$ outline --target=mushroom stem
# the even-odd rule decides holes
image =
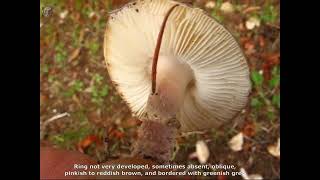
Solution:
[[[157,69],[157,65],[160,49],[163,35],[167,20],[169,16],[173,10],[174,8],[178,6],[178,4],[177,4],[173,6],[169,9],[169,10],[165,16],[163,21],[161,27],[160,31],[158,35],[156,47],[154,53],[152,67],[152,92],[154,95],[156,88],[156,81]]]
[[[168,163],[174,151],[175,139],[177,132],[177,127],[173,126],[170,124],[164,124],[160,122],[149,120],[144,120],[138,130],[138,136],[137,140],[134,145],[132,154],[133,156],[147,159],[151,159],[161,164]]]
[[[177,118],[179,112],[182,105],[186,90],[193,77],[192,71],[188,64],[183,63],[174,56],[159,56],[160,60],[158,66],[158,85],[154,94],[150,94],[147,104],[146,111],[147,112],[144,120],[138,131],[138,138],[134,148],[133,155],[137,155],[143,158],[147,158],[149,157],[155,160],[159,163],[167,163],[172,156],[175,143],[175,138],[179,128],[180,128],[180,124]]]
[[[174,56],[159,56],[157,84],[156,91],[155,95],[150,95],[149,100],[147,107],[148,114],[156,114],[164,120],[176,116],[184,102],[185,95],[188,90],[189,86],[192,82],[194,78],[193,72],[189,65],[180,60]]]

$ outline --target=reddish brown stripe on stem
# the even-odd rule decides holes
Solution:
[[[174,8],[178,6],[178,4],[177,4],[172,7],[171,7],[165,16],[162,24],[161,27],[160,31],[158,35],[156,47],[154,52],[152,68],[152,92],[154,95],[156,87],[156,82],[157,66],[158,58],[160,50],[162,39],[163,35],[167,20],[169,16],[173,10]]]

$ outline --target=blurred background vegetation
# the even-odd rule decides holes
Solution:
[[[127,156],[130,152],[130,147],[136,136],[136,128],[140,124],[139,120],[131,117],[129,109],[117,93],[109,78],[104,62],[102,45],[108,12],[123,5],[128,0],[102,0],[98,1],[80,0],[40,0],[40,7],[40,125],[41,137],[56,146],[62,148],[81,151],[95,158],[101,162],[115,158]],[[280,4],[279,0],[189,0],[185,2],[205,10],[224,25],[236,38],[240,44],[248,60],[250,68],[253,87],[248,106],[242,113],[239,120],[218,130],[209,130],[204,132],[185,135],[179,137],[173,162],[198,164],[198,160],[188,157],[195,149],[195,145],[198,140],[205,140],[210,150],[210,164],[218,163],[233,164],[239,167],[244,167],[249,173],[257,173],[268,179],[279,178],[280,170],[280,159],[273,156],[266,150],[268,146],[275,143],[280,135],[280,65]],[[244,142],[242,151],[234,152],[228,146],[228,141],[239,132],[244,133]]]

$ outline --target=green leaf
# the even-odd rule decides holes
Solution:
[[[53,137],[52,141],[53,140],[55,144],[61,143],[65,141],[62,135],[57,135],[53,136]]]
[[[216,3],[216,4],[212,12],[211,11],[211,16],[215,18],[217,21],[222,22],[223,22],[223,18],[224,20],[223,16],[219,15],[219,11],[221,6],[223,2],[223,0],[217,0]]]
[[[261,101],[257,98],[252,98],[251,103],[251,107],[258,109],[263,105]]]
[[[103,77],[99,74],[95,73],[97,74],[94,74],[94,78],[93,76],[95,82],[98,84],[102,84],[101,83],[103,79]]]
[[[281,77],[278,76],[274,77],[270,80],[269,85],[271,89],[272,89],[278,86],[280,82],[280,78]]]
[[[279,66],[275,66],[272,70],[272,75],[275,76],[280,74],[280,70]]]
[[[98,52],[99,48],[99,44],[94,42],[90,44],[90,50],[92,54],[96,54]]]
[[[48,73],[49,71],[49,65],[45,64],[41,67],[41,72],[44,73]]]
[[[75,91],[80,92],[83,90],[83,86],[84,86],[83,82],[79,80],[76,80],[73,85],[72,87]]]
[[[93,97],[98,97],[98,90],[96,86],[93,86],[92,89],[91,93]]]
[[[72,97],[75,93],[76,92],[72,89],[68,89],[67,91],[62,94],[66,97]]]
[[[55,50],[56,52],[55,57],[55,61],[61,64],[62,63],[67,59],[67,53],[66,51],[63,43],[60,42],[56,45]]]
[[[223,2],[223,0],[217,0],[216,3],[216,8],[219,9],[220,9],[221,6]]]
[[[272,121],[275,117],[275,115],[272,111],[268,111],[267,114],[268,119]]]
[[[49,83],[53,83],[55,81],[55,77],[51,75],[48,75],[48,81]]]
[[[272,70],[272,78],[269,83],[269,87],[272,89],[276,87],[280,84],[280,70],[278,66],[275,66]]]
[[[277,19],[278,13],[275,8],[275,7],[271,5],[266,5],[261,14],[261,20],[267,23],[275,23],[275,22]]]
[[[58,145],[62,147],[68,147],[72,144],[79,142],[80,140],[84,138],[92,132],[92,130],[90,127],[86,126],[83,126],[78,129],[74,130],[67,130],[63,132],[60,134],[53,136],[51,140],[53,141],[53,143]]]
[[[78,24],[75,29],[72,33],[72,43],[73,47],[78,47],[79,43],[80,44],[79,40],[80,32],[80,27]]]
[[[221,23],[222,21],[223,23],[224,17],[220,15],[214,11],[213,11],[211,15],[213,16],[211,17],[214,17],[217,21]]]
[[[272,104],[276,106],[278,107],[276,108],[280,108],[280,94],[276,94],[278,95],[274,95],[272,98]]]
[[[109,91],[109,89],[108,85],[104,85],[106,86],[103,86],[100,92],[100,96],[103,97],[107,96]]]
[[[82,8],[82,0],[76,0],[75,3],[75,7],[77,11],[80,11]]]
[[[261,86],[262,84],[264,79],[262,74],[258,73],[257,71],[253,71],[251,76],[253,83],[257,86]]]
[[[65,56],[61,53],[57,53],[55,57],[56,62],[61,63],[66,60],[66,56]]]
[[[62,94],[67,97],[72,97],[75,93],[80,92],[83,90],[83,86],[84,86],[83,82],[79,80],[75,80],[71,87],[65,92]]]

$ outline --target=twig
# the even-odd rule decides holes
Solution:
[[[274,42],[272,43],[271,48],[273,50],[277,49],[278,46],[279,48],[280,42],[280,34],[279,34]]]
[[[45,123],[40,122],[40,139],[43,139],[44,135],[44,131],[49,123],[53,122],[54,121],[63,117],[68,116],[69,118],[70,114],[66,112],[65,113],[59,114],[52,117],[44,122]]]
[[[189,132],[183,133],[178,137],[186,137],[190,135],[197,134],[204,134],[207,132],[205,131],[192,131],[194,132]]]
[[[280,177],[280,173],[275,169],[272,163],[273,162],[270,162],[271,166],[271,168],[273,172],[277,177],[278,179]]]
[[[243,12],[244,14],[259,10],[262,8],[259,6],[252,6],[250,7],[249,7],[243,10]]]
[[[270,129],[264,128],[266,127],[261,126],[260,128],[264,131],[268,133],[270,132]]]
[[[52,117],[46,121],[45,120],[44,125],[56,120],[61,118],[65,116],[68,116],[69,118],[70,114],[66,112],[65,113],[59,114]]]

